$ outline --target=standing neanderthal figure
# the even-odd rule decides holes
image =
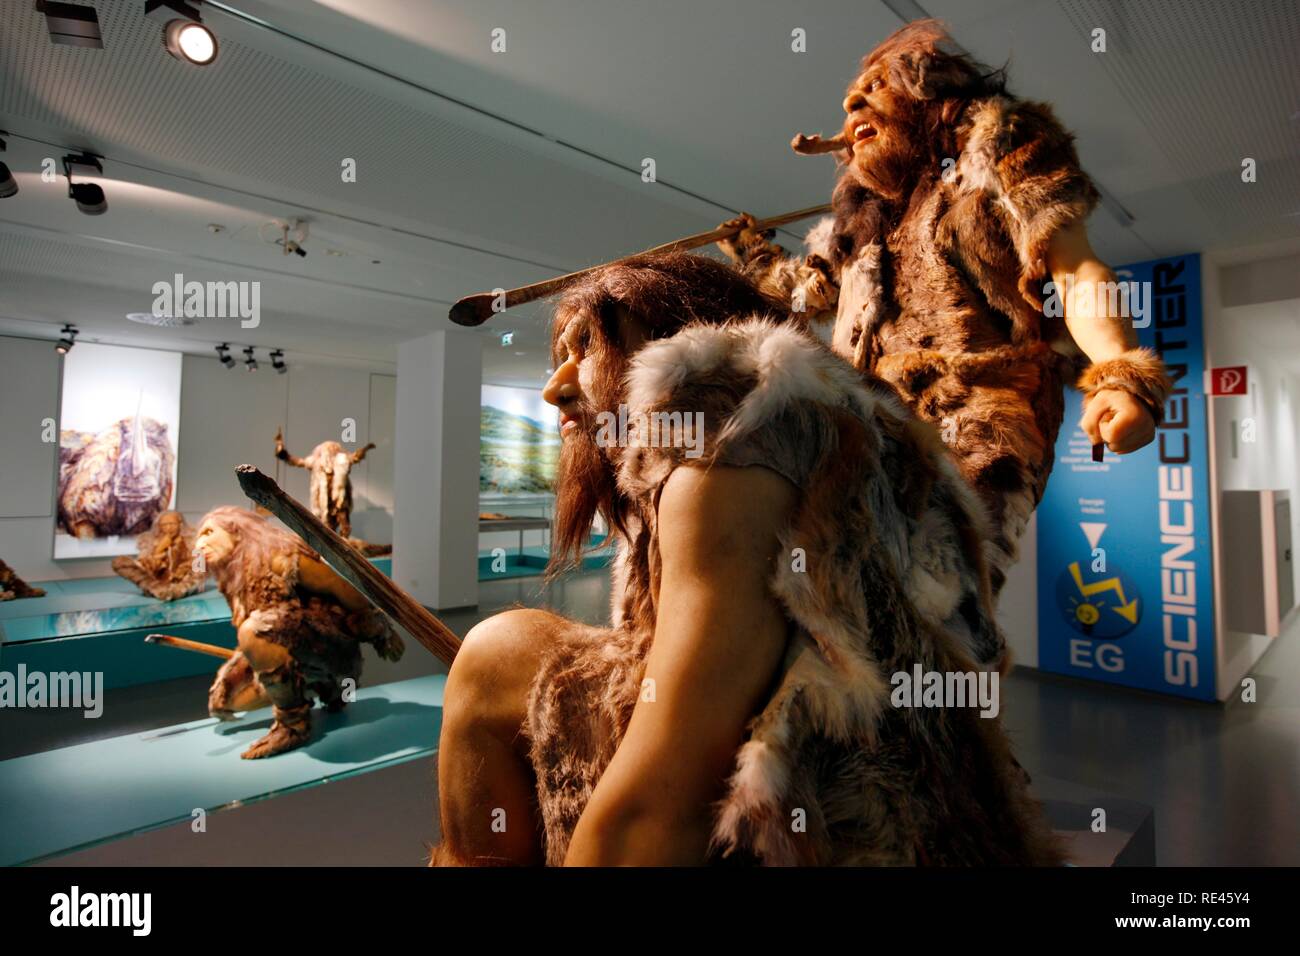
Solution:
[[[357,451],[349,453],[336,441],[326,441],[318,444],[306,458],[300,458],[289,453],[284,446],[282,431],[277,429],[275,457],[293,466],[306,469],[310,472],[310,507],[314,514],[332,530],[349,539],[351,533],[352,488],[350,478],[350,468],[364,459],[368,451],[377,447],[372,442]]]
[[[1053,865],[1063,853],[1015,765],[999,718],[955,697],[912,708],[898,689],[899,674],[977,675],[972,651],[997,631],[980,544],[986,532],[984,511],[930,425],[916,418],[884,384],[853,368],[735,270],[703,257],[679,254],[630,260],[595,271],[565,291],[552,328],[553,375],[542,395],[560,410],[562,445],[550,572],[578,562],[596,512],[604,515],[619,550],[612,578],[610,626],[593,626],[538,609],[507,610],[473,627],[449,671],[439,751],[439,797],[443,839],[432,863],[673,864],[731,861],[775,865]],[[626,440],[609,441],[609,421],[628,421]]]
[[[829,140],[799,135],[793,145],[801,153],[835,152],[842,168],[833,195],[833,214],[809,231],[807,258],[791,258],[754,230],[749,215],[730,221],[751,227],[721,246],[762,288],[812,318],[835,316],[832,347],[858,368],[889,382],[920,417],[936,424],[965,477],[979,493],[994,522],[986,550],[995,597],[1018,553],[1018,540],[1047,483],[1063,413],[1063,384],[1072,381],[1086,394],[1082,427],[1094,444],[1105,441],[1113,452],[1131,452],[1152,441],[1170,385],[1162,361],[1138,345],[1134,330],[1112,300],[1099,309],[1098,286],[1116,277],[1093,253],[1083,224],[1099,195],[1078,162],[1072,139],[1045,105],[1008,96],[1003,77],[946,48],[948,36],[936,21],[919,21],[900,30],[867,55],[843,102],[844,131]],[[978,652],[984,663],[996,663],[1004,649],[989,645]]]
[[[196,531],[178,511],[165,511],[159,515],[152,528],[137,538],[138,555],[134,558],[124,555],[115,557],[112,562],[114,572],[138,586],[143,593],[165,602],[172,601],[201,590],[206,574],[196,569],[192,551]]]
[[[309,738],[313,695],[332,713],[345,707],[344,680],[358,680],[362,670],[361,643],[371,643],[383,659],[399,660],[405,645],[385,617],[334,572],[296,536],[277,527],[256,513],[235,507],[220,507],[208,513],[200,524],[194,545],[230,605],[233,625],[238,629],[238,652],[222,666],[209,693],[209,711],[215,717],[228,720],[234,712],[269,701],[275,709],[271,730],[242,754],[245,759],[265,757],[303,745]]]

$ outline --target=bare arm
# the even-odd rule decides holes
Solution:
[[[361,462],[369,451],[377,447],[375,443],[371,442],[362,448],[352,453],[350,457],[352,463],[355,464]]]
[[[369,603],[359,592],[321,561],[301,555],[299,559],[298,579],[299,585],[305,589],[335,600],[349,611],[356,611],[368,607]]]
[[[276,458],[286,462],[292,466],[308,469],[309,465],[305,460],[291,454],[287,450],[284,444],[282,436],[282,430],[278,428],[275,440],[275,444],[276,448],[275,453]]]
[[[1082,221],[1076,221],[1056,232],[1049,245],[1046,263],[1058,290],[1064,290],[1065,324],[1076,344],[1094,364],[1116,360],[1139,344],[1129,317],[1112,312],[1110,297],[1096,294],[1100,285],[1117,281],[1114,272],[1095,256]],[[1155,421],[1148,407],[1126,391],[1104,389],[1094,393],[1087,403],[1080,426],[1094,444],[1105,442],[1116,454],[1136,451],[1150,442],[1155,436]]]
[[[1072,293],[1064,299],[1066,325],[1076,344],[1094,363],[1109,360],[1138,345],[1138,340],[1129,318],[1118,314],[1110,314],[1105,307],[1099,313],[1096,292],[1098,285],[1117,281],[1114,272],[1097,258],[1092,248],[1083,222],[1076,221],[1056,232],[1048,248],[1047,265],[1057,289],[1072,289]],[[1102,306],[1108,306],[1103,295]],[[1067,284],[1067,276],[1073,284]]]
[[[566,865],[691,865],[705,862],[712,826],[711,804],[721,798],[749,720],[760,710],[778,668],[787,640],[787,620],[766,586],[777,557],[777,535],[793,511],[797,492],[785,479],[766,469],[715,466],[709,470],[683,466],[672,472],[661,497],[658,516],[662,565],[660,613],[645,673],[654,699],[644,687],[622,742],[577,824],[566,860]]]

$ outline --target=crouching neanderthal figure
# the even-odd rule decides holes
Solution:
[[[313,695],[332,713],[345,707],[344,680],[358,681],[362,670],[361,643],[371,643],[383,659],[399,660],[405,646],[386,618],[334,572],[302,540],[249,510],[222,506],[208,513],[200,524],[194,545],[228,601],[238,633],[238,650],[219,671],[209,693],[209,713],[227,720],[236,712],[273,704],[274,721],[268,733],[241,754],[246,759],[266,757],[303,745],[310,738],[310,715]]]
[[[721,247],[767,292],[816,318],[834,316],[833,348],[854,365],[892,384],[915,414],[934,423],[991,515],[991,533],[985,547],[995,597],[1016,559],[1019,538],[1045,487],[1063,414],[1063,384],[1073,382],[1087,397],[1081,426],[1094,444],[1106,442],[1114,453],[1134,452],[1152,440],[1170,385],[1161,360],[1140,347],[1113,285],[1116,277],[1093,253],[1084,224],[1099,195],[1079,165],[1071,137],[1046,105],[1017,99],[1004,92],[1002,74],[982,67],[950,47],[937,21],[920,21],[904,27],[867,55],[843,102],[844,129],[829,141],[799,136],[794,145],[799,152],[834,152],[841,165],[831,215],[808,233],[809,256],[794,259],[754,230],[752,216],[731,220],[750,227]]]
[[[553,330],[554,373],[543,394],[559,408],[563,441],[553,541],[553,571],[570,565],[582,548],[595,513],[602,512],[618,542],[610,627],[589,626],[541,610],[513,609],[473,628],[450,670],[438,760],[443,842],[433,851],[433,863],[672,864],[728,860],[769,864],[1054,864],[1063,856],[1014,764],[1001,724],[970,705],[906,709],[891,702],[891,677],[901,672],[974,673],[975,654],[996,632],[981,547],[986,532],[980,504],[947,455],[934,427],[912,415],[887,386],[858,372],[737,272],[712,260],[680,254],[607,267],[570,290],[557,307]],[[625,403],[626,440],[608,427]]]

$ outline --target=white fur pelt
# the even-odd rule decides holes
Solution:
[[[576,820],[620,741],[637,700],[655,622],[644,617],[659,572],[654,511],[659,490],[674,468],[716,463],[766,465],[790,478],[800,490],[799,505],[781,540],[770,588],[794,624],[775,691],[751,722],[714,821],[713,860],[770,864],[950,865],[1051,864],[1063,857],[1013,760],[999,720],[979,717],[976,707],[897,709],[890,703],[891,676],[919,664],[927,671],[974,671],[989,645],[1003,646],[992,612],[980,545],[986,529],[979,501],[959,475],[933,427],[910,414],[888,388],[857,371],[800,326],[756,319],[723,325],[693,325],[638,352],[628,377],[629,422],[656,412],[704,412],[704,456],[691,460],[683,447],[644,447],[633,429],[617,477],[641,517],[621,543],[613,594],[615,628],[579,628],[551,652],[533,683],[526,731],[531,741],[548,862],[562,862]]]

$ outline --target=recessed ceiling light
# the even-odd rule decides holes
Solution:
[[[155,315],[151,312],[134,312],[126,314],[126,318],[130,321],[141,324],[159,327],[177,327],[194,325],[196,320],[183,316],[161,316]]]

